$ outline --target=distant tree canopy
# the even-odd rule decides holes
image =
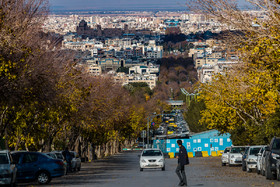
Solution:
[[[165,35],[180,35],[181,33],[181,29],[178,27],[167,27],[165,31]]]
[[[181,34],[171,34],[165,35],[164,40],[165,43],[170,42],[175,43],[184,41],[188,38],[187,37],[185,34],[179,33]]]
[[[129,68],[127,67],[119,67],[116,72],[125,72],[123,73],[129,74]]]
[[[181,57],[177,58],[172,57],[168,58],[163,58],[157,63],[160,64],[160,73],[156,88],[155,87],[153,97],[160,98],[161,100],[165,100],[170,98],[171,96],[175,99],[185,98],[184,97],[181,92],[181,88],[185,88],[187,90],[191,93],[193,88],[192,84],[196,83],[197,81],[197,72],[194,68],[193,62],[192,58],[183,58]]]
[[[127,85],[124,86],[124,88],[128,90],[133,97],[137,97],[139,100],[139,102],[144,102],[150,98],[153,94],[153,92],[150,88],[147,83],[142,82],[138,82],[136,83],[131,83]]]
[[[190,106],[189,108],[188,106],[187,112],[184,113],[184,117],[190,128],[191,132],[201,132],[207,130],[207,124],[203,124],[199,123],[199,121],[201,118],[201,111],[204,110],[205,110],[205,105],[203,101],[200,101],[198,102],[194,100],[192,100]]]

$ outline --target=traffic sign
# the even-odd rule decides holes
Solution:
[[[146,130],[142,130],[144,131],[141,131],[141,138],[146,138]]]
[[[152,128],[155,124],[155,122],[152,122],[151,124]]]

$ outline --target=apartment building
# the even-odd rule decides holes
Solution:
[[[142,75],[136,74],[138,75],[127,74],[120,72],[122,73],[117,73],[114,75],[112,77],[114,81],[122,85],[123,86],[132,83],[147,83],[150,89],[154,89],[156,85],[156,83],[158,79],[159,78],[154,75]]]
[[[88,64],[88,66],[87,70],[90,75],[94,76],[98,76],[102,74],[102,68],[96,64]]]

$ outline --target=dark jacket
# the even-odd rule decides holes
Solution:
[[[178,164],[183,165],[181,166],[189,164],[189,161],[187,152],[186,148],[182,145],[179,150],[178,159]]]
[[[62,153],[67,163],[70,163],[72,159],[72,157],[69,151],[67,150],[63,151]]]

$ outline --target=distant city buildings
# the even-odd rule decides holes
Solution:
[[[157,60],[162,58],[164,52],[162,44],[165,34],[173,35],[184,34],[190,36],[195,33],[206,33],[204,40],[198,40],[190,37],[185,42],[192,43],[192,47],[188,52],[188,56],[192,57],[199,79],[203,83],[211,81],[214,74],[223,73],[239,62],[239,56],[238,51],[225,46],[218,40],[212,39],[211,34],[230,29],[234,30],[234,28],[229,28],[212,17],[206,15],[181,12],[176,12],[160,11],[156,13],[152,12],[144,12],[130,11],[126,13],[121,13],[117,12],[114,14],[103,14],[91,16],[81,16],[77,15],[65,16],[51,15],[42,27],[45,32],[52,32],[62,35],[63,38],[61,50],[72,50],[77,53],[76,57],[87,72],[93,76],[111,76],[114,81],[124,85],[137,82],[145,82],[152,90],[156,85],[159,72],[159,66],[155,65]],[[248,16],[257,16],[262,19],[266,19],[265,13],[261,11],[247,11]],[[172,54],[180,54],[178,49],[172,51]]]
[[[210,82],[211,82],[213,75],[218,74],[218,73],[222,74],[226,71],[232,68],[232,66],[238,64],[239,62],[239,54],[237,50],[231,49],[224,46],[222,46],[221,42],[217,40],[209,39],[211,40],[193,42],[194,46],[189,52],[189,57],[193,57],[194,64],[197,70],[199,81],[203,83]]]
[[[112,37],[116,36],[120,36],[126,33],[129,34],[148,34],[150,35],[165,34],[166,29],[173,27],[178,27],[183,34],[188,34],[197,32],[201,31],[203,32],[208,30],[214,32],[219,32],[225,28],[225,25],[221,25],[218,21],[211,17],[200,14],[194,14],[183,12],[168,12],[164,11],[162,12],[157,12],[156,14],[152,12],[148,12],[144,15],[143,12],[128,12],[128,14],[105,14],[101,15],[89,16],[83,16],[75,15],[65,16],[51,15],[44,25],[43,27],[45,31],[48,31],[58,33],[64,35],[69,32],[76,32],[80,35],[96,36],[108,36]]]

